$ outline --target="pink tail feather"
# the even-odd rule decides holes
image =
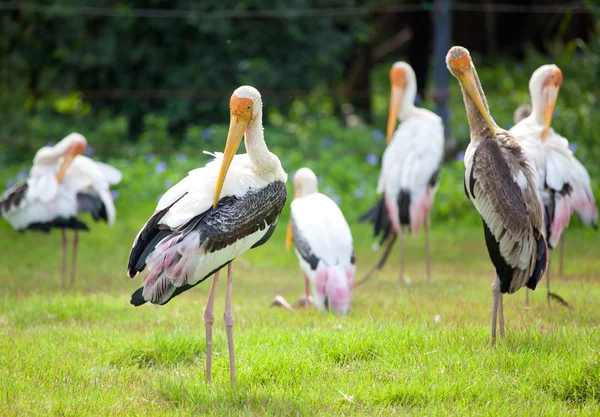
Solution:
[[[432,188],[428,187],[419,194],[415,200],[411,202],[409,209],[410,219],[410,229],[413,236],[417,235],[421,229],[432,207],[434,198],[434,194]]]
[[[555,205],[554,217],[552,221],[551,228],[551,235],[549,243],[552,248],[556,247],[565,228],[569,226],[572,210],[569,199],[561,196],[561,197],[556,198]]]

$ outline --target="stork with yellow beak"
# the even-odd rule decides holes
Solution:
[[[594,211],[595,205],[589,184],[579,178],[582,166],[575,158],[570,150],[568,140],[558,134],[551,128],[551,124],[560,86],[563,80],[562,71],[555,65],[543,65],[532,74],[529,84],[532,107],[531,114],[518,122],[510,131],[524,149],[529,159],[533,162],[537,178],[537,186],[543,201],[545,212],[545,226],[543,231],[551,250],[556,247],[569,223],[574,206],[571,198],[575,188],[581,196],[577,201],[584,199],[583,206],[591,205],[590,211]],[[549,271],[546,275],[547,285],[547,303],[553,298],[565,303],[560,297],[550,292],[550,276]],[[590,201],[587,195],[592,196]]]
[[[74,231],[71,276],[71,286],[74,286],[78,240],[78,232],[89,230],[86,224],[78,218],[78,214],[89,211],[96,221],[104,220],[110,225],[114,222],[116,214],[109,185],[120,183],[121,173],[110,165],[95,161],[82,155],[87,145],[85,137],[78,133],[71,133],[55,145],[42,148],[36,153],[29,176],[25,182],[18,184],[4,193],[0,200],[0,213],[15,230],[23,232],[27,230],[36,230],[48,233],[51,229],[60,228],[62,235],[62,288],[66,288],[67,246],[66,228]]]
[[[396,62],[390,71],[391,94],[387,130],[387,146],[382,159],[382,166],[376,191],[384,196],[372,209],[361,217],[362,222],[367,220],[373,224],[375,236],[381,235],[381,244],[387,240],[387,245],[378,263],[361,282],[367,280],[375,271],[383,266],[398,235],[401,241],[400,281],[403,281],[405,245],[405,235],[408,229],[414,236],[425,226],[426,274],[427,281],[431,280],[430,265],[429,240],[430,214],[436,191],[439,184],[439,171],[442,163],[444,143],[444,133],[442,119],[434,113],[426,109],[419,108],[414,105],[417,89],[416,76],[410,65],[405,62]],[[401,124],[396,128],[399,119]]]
[[[224,153],[214,153],[215,159],[202,168],[195,169],[165,193],[153,214],[137,235],[130,254],[127,271],[131,278],[143,272],[144,285],[132,294],[131,305],[139,306],[148,302],[162,305],[213,275],[213,279],[204,315],[206,332],[206,380],[211,382],[212,358],[212,326],[214,322],[213,308],[220,269],[228,265],[224,320],[226,328],[229,352],[231,384],[235,386],[236,380],[233,339],[233,319],[231,308],[233,260],[248,250],[264,244],[272,235],[286,200],[286,185],[287,177],[277,156],[268,151],[264,138],[262,120],[262,103],[260,93],[252,86],[242,86],[235,90],[230,101],[230,126]],[[247,154],[234,155],[244,137]]]
[[[538,192],[534,170],[517,140],[508,132],[497,125],[491,115],[484,93],[468,50],[456,45],[449,50],[446,59],[447,68],[459,80],[470,128],[470,142],[464,156],[465,170],[464,183],[465,193],[481,216],[487,248],[496,273],[492,286],[493,301],[491,341],[495,345],[498,314],[500,325],[500,337],[504,336],[503,294],[515,292],[524,286],[535,289],[547,266],[547,246],[542,232],[543,224],[543,210]]]

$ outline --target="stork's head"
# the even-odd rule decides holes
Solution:
[[[57,182],[61,182],[66,172],[76,156],[83,154],[87,145],[87,142],[84,136],[78,133],[71,133],[55,146],[65,150],[62,155],[59,171],[56,178]]]
[[[397,122],[398,118],[402,118],[402,116],[408,113],[414,104],[416,93],[416,77],[413,69],[407,62],[395,62],[390,71],[391,94],[387,128],[387,144],[391,141]]]
[[[294,192],[294,198],[298,198],[301,197],[318,192],[318,182],[317,178],[315,174],[311,169],[305,167],[298,170],[295,174],[293,178]]]
[[[448,52],[446,58],[447,67],[452,75],[456,77],[460,84],[464,94],[463,95],[468,110],[469,106],[467,102],[468,98],[472,101],[488,129],[495,138],[497,137],[495,123],[492,119],[480,85],[478,77],[469,52],[466,48],[459,46],[454,46]],[[471,117],[475,116],[474,113]]]
[[[254,121],[262,117],[262,102],[260,94],[254,87],[248,86],[242,86],[235,90],[230,100],[230,125],[224,154],[215,192],[213,207],[216,207],[219,200],[221,192],[229,167],[248,128]]]
[[[543,65],[536,70],[532,75],[529,84],[529,88],[531,97],[534,116],[538,122],[544,124],[544,129],[542,133],[542,142],[546,139],[550,127],[555,106],[559,90],[563,80],[562,71],[555,65]]]

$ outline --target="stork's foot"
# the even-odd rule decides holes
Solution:
[[[283,307],[290,311],[294,311],[292,307],[281,295],[277,295],[273,300],[270,305],[272,307]]]
[[[294,306],[298,308],[309,307],[313,305],[312,297],[309,295],[304,295],[297,300]]]

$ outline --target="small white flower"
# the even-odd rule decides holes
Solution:
[[[406,277],[404,280],[405,284],[409,286],[410,284],[411,286],[412,281],[410,277]]]
[[[440,314],[436,314],[434,317],[434,321],[435,323],[439,323],[441,319],[441,318]]]

